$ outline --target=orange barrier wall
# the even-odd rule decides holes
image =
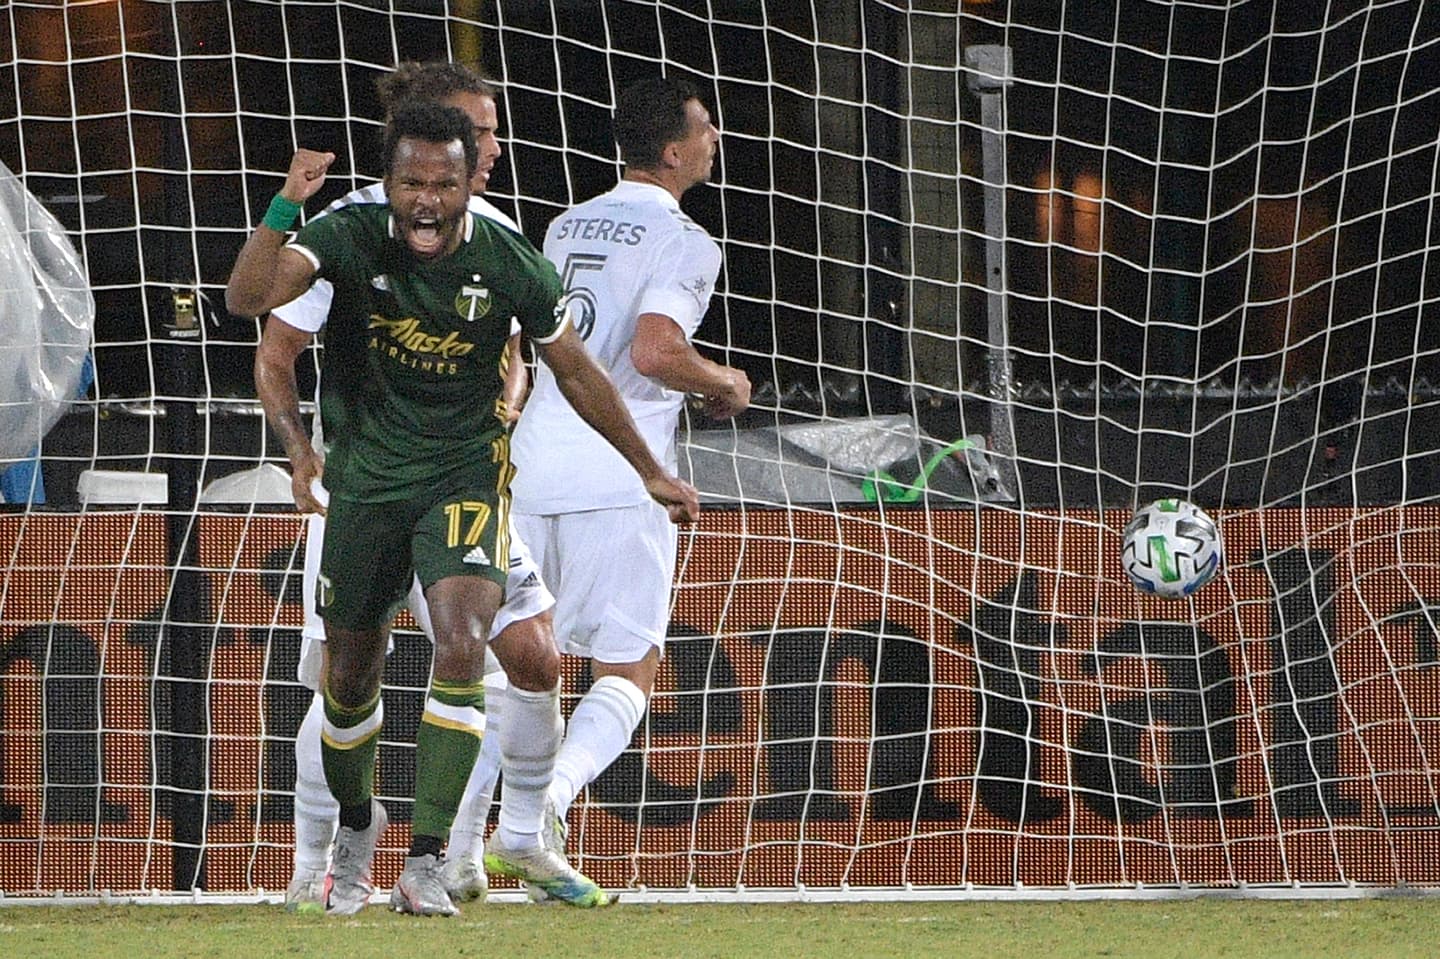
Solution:
[[[1143,597],[1123,582],[1118,563],[1119,515],[949,511],[711,511],[682,544],[671,644],[648,728],[572,814],[572,854],[608,886],[709,887],[1212,884],[1440,882],[1440,563],[1440,509],[1392,506],[1373,510],[1275,509],[1222,517],[1230,567],[1191,604]],[[0,597],[0,887],[6,894],[170,890],[170,756],[170,681],[165,641],[165,519],[153,513],[97,512],[0,516],[0,547],[11,560]],[[299,623],[300,519],[279,515],[203,515],[198,528],[208,705],[209,793],[205,887],[216,892],[282,888],[289,872],[291,741],[310,694],[293,682]],[[397,824],[386,837],[377,879],[387,883],[399,867],[413,778],[410,748],[429,659],[423,638],[403,632],[391,663],[379,781]]]

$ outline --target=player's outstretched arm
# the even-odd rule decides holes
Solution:
[[[307,199],[315,194],[323,184],[326,171],[336,158],[333,153],[315,151],[301,148],[293,156],[284,187],[273,200],[261,224],[247,240],[236,259],[226,290],[226,307],[236,316],[258,316],[297,297],[308,288],[315,272],[314,267],[306,257],[292,250],[283,249],[286,236]]]
[[[311,340],[311,334],[292,326],[273,314],[267,320],[256,351],[254,374],[257,392],[268,422],[282,441],[291,466],[292,494],[299,511],[324,513],[323,505],[314,497],[311,484],[323,474],[323,457],[314,449],[301,417],[295,367],[296,361]]]
[[[567,326],[558,338],[539,346],[543,358],[554,374],[560,390],[583,420],[603,436],[625,458],[641,477],[650,495],[667,509],[672,522],[692,522],[699,516],[698,494],[693,486],[668,474],[657,461],[640,435],[631,416],[607,375],[595,362],[572,327]]]

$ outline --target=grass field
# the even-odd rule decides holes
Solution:
[[[1440,899],[1412,898],[1320,901],[1234,900],[1055,902],[956,902],[833,904],[620,905],[598,912],[513,904],[471,906],[460,918],[427,920],[392,914],[377,905],[350,920],[288,916],[277,906],[17,906],[0,909],[0,957],[251,957],[274,956],[410,959],[456,956],[603,959],[775,957],[779,959],[897,957],[964,959],[1099,957],[1202,959],[1209,957],[1416,957],[1440,955]]]

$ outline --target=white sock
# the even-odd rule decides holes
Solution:
[[[646,697],[639,687],[624,677],[609,675],[600,677],[584,695],[572,714],[564,741],[556,761],[550,796],[562,821],[578,794],[617,758],[629,745],[646,709]]]
[[[503,672],[492,672],[485,677],[486,701],[486,725],[480,753],[475,763],[453,825],[446,854],[448,858],[478,857],[483,849],[483,841],[493,801],[495,787],[499,776],[501,759],[500,738],[503,722],[504,704],[508,696],[508,679]]]
[[[559,703],[559,686],[547,692],[533,692],[511,686],[506,700],[504,728],[499,736],[504,780],[504,796],[497,831],[503,844],[511,847],[532,845],[537,842],[542,826],[547,789],[551,780],[563,729]]]
[[[316,693],[303,720],[295,741],[296,773],[294,808],[294,872],[324,873],[328,867],[328,855],[338,819],[339,806],[331,794],[326,782],[321,755],[321,729],[323,722],[323,698]]]

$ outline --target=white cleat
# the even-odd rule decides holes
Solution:
[[[545,848],[558,854],[562,859],[566,858],[566,849],[568,834],[568,822],[564,819],[560,818],[553,802],[547,798],[540,836]],[[525,882],[524,886],[529,900],[538,903],[545,903],[551,901],[549,894],[540,886]]]
[[[609,905],[609,896],[597,884],[574,869],[564,857],[539,842],[528,848],[509,848],[500,843],[498,832],[487,842],[484,862],[488,871],[520,880],[528,887],[535,886],[549,897],[583,909]]]
[[[397,912],[425,916],[450,916],[458,914],[459,910],[452,902],[443,881],[441,864],[435,855],[407,856],[404,868],[391,893],[390,905]]]
[[[374,890],[371,877],[373,860],[379,837],[388,824],[388,816],[381,802],[372,798],[372,813],[370,826],[366,829],[358,831],[341,826],[337,831],[333,848],[327,913],[337,915],[355,915],[368,903]]]
[[[296,870],[287,888],[284,905],[287,912],[299,914],[321,914],[325,913],[328,894],[328,874],[324,871]]]
[[[476,901],[484,901],[488,892],[488,877],[481,863],[471,856],[467,855],[452,859],[447,859],[442,865],[442,882],[452,901],[456,903]]]

